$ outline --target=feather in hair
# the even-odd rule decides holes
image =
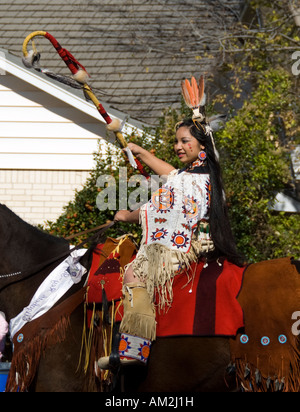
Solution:
[[[193,90],[188,79],[185,80],[185,84],[188,94],[189,94],[190,102],[193,106],[194,98]]]
[[[200,106],[204,106],[206,102],[205,86],[204,77],[202,74],[199,81],[199,104]]]
[[[187,79],[181,83],[182,93],[184,99],[186,104],[189,108],[197,108],[201,106],[204,106],[206,101],[206,96],[204,92],[205,87],[204,83],[204,79],[203,75],[202,75],[199,81],[199,86],[194,76],[191,79],[191,84],[188,79]]]
[[[189,82],[186,78],[186,80],[181,82],[181,84],[182,94],[186,104],[189,108],[191,108],[193,107],[191,102],[189,90]]]
[[[197,82],[195,78],[193,76],[191,80],[191,85],[193,96],[193,102],[192,100],[193,107],[197,107],[199,104],[199,90]]]

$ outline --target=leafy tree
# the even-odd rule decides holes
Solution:
[[[299,102],[299,76],[295,76],[293,57],[295,50],[299,50],[299,22],[293,1],[251,0],[247,24],[241,23],[236,25],[231,32],[221,40],[222,50],[224,58],[221,70],[227,76],[229,88],[217,96],[215,102],[223,104],[232,117],[224,129],[219,135],[228,200],[234,229],[240,248],[251,261],[255,261],[289,255],[300,256],[300,242],[299,238],[300,226],[299,216],[273,212],[271,208],[278,192],[288,188],[295,193],[295,189],[290,168],[290,152],[299,143],[300,121]],[[237,112],[235,107],[242,107]]]
[[[227,196],[234,229],[240,249],[250,258],[255,261],[300,252],[300,246],[298,234],[300,229],[300,221],[283,213],[279,215],[271,210],[277,193],[283,190],[291,181],[289,151],[281,144],[280,139],[281,124],[277,114],[283,115],[290,110],[287,103],[291,86],[288,74],[282,69],[272,69],[266,71],[259,81],[256,89],[253,93],[252,98],[245,102],[243,106],[218,135],[218,142],[221,149],[225,183],[227,190]],[[286,123],[286,130],[289,131],[291,124]],[[294,229],[294,238],[290,236]]]

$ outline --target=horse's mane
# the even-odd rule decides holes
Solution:
[[[0,227],[2,222],[9,226],[10,228],[14,228],[14,230],[19,232],[21,229],[26,230],[27,235],[31,234],[32,235],[42,240],[50,242],[63,243],[67,242],[65,239],[53,236],[35,226],[32,225],[26,222],[5,205],[0,203]]]

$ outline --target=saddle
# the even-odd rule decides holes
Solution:
[[[234,372],[243,391],[300,391],[300,377],[298,339],[299,312],[300,280],[296,267],[288,257],[249,265],[245,268],[239,268],[226,261],[216,262],[204,268],[203,261],[192,267],[190,282],[183,276],[175,277],[173,285],[174,298],[172,307],[165,313],[157,313],[157,337],[173,336],[230,336],[231,362],[227,372]],[[123,246],[128,255],[123,264],[118,263],[123,255],[121,250],[117,249],[120,253],[116,254],[117,242],[111,238],[105,245],[99,245],[98,255],[90,272],[97,273],[96,282],[90,278],[90,285],[93,296],[89,292],[89,302],[95,306],[95,299],[99,302],[111,301],[115,303],[110,309],[108,319],[117,321],[122,319],[121,291],[122,285],[122,271],[125,265],[133,259],[136,251],[134,245],[127,249],[125,245],[130,246],[130,240]],[[110,354],[113,335],[106,331],[106,341],[110,342],[105,354]],[[103,354],[97,353],[96,360]],[[108,255],[112,250],[114,255]],[[109,330],[113,330],[110,323]]]
[[[118,354],[119,341],[118,328],[123,316],[122,294],[123,276],[125,271],[125,267],[134,259],[137,251],[137,247],[128,235],[117,239],[107,238],[104,244],[97,245],[93,252],[93,259],[87,283],[86,310],[86,324],[84,328],[83,344],[80,362],[83,366],[84,372],[90,376],[95,374],[99,379],[100,385],[102,391],[107,391],[112,384],[113,376],[109,371],[101,371],[97,365],[97,360],[112,353]]]
[[[161,311],[157,307],[157,337],[178,336],[236,336],[237,331],[243,326],[243,314],[240,305],[236,299],[241,287],[245,267],[240,268],[224,259],[204,265],[203,261],[196,262],[185,272],[175,277],[173,284],[173,291],[174,297],[172,307],[165,311]],[[97,246],[95,252],[88,282],[88,294],[89,310],[93,304],[105,304],[112,301],[118,309],[115,313],[114,321],[122,320],[122,306],[115,303],[121,302],[124,267],[135,258],[136,247],[127,236],[119,244],[117,239],[108,238],[105,244]],[[91,313],[88,320],[90,326]]]
[[[88,288],[87,301],[89,305],[89,316],[88,325],[90,325],[91,308],[95,303],[107,305],[108,302],[113,302],[115,304],[121,301],[122,293],[123,277],[126,265],[128,265],[135,257],[137,251],[137,247],[131,240],[129,236],[125,236],[119,239],[107,238],[104,244],[97,245],[93,253],[93,258],[89,276],[88,279]],[[116,315],[115,321],[120,321],[122,317],[122,312],[116,312],[115,317]],[[119,308],[121,311],[121,307],[119,304]]]
[[[238,329],[243,326],[243,312],[236,298],[240,290],[245,268],[238,267],[221,258],[219,262],[212,262],[205,266],[203,260],[193,264],[186,273],[175,277],[173,284],[173,306],[166,311],[161,312],[157,310],[157,337],[180,336],[236,336]],[[123,275],[126,265],[134,259],[137,251],[135,244],[127,236],[120,240],[108,238],[103,245],[98,245],[94,252],[93,260],[88,281],[87,306],[87,344],[83,351],[85,356],[84,365],[85,372],[94,373],[95,369],[95,361],[112,353],[114,358],[118,356],[118,325],[123,316],[122,293]],[[101,374],[101,385],[110,385],[112,377],[107,371],[96,370],[96,374]]]

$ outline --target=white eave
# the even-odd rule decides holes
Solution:
[[[0,75],[4,75],[7,72],[40,89],[52,96],[70,105],[105,124],[104,120],[99,113],[92,102],[89,102],[84,99],[82,91],[71,88],[48,78],[44,75],[37,72],[32,69],[28,69],[23,66],[21,59],[14,56],[5,50],[0,49]],[[116,118],[122,121],[127,117],[125,114],[114,109],[110,108],[108,104],[101,102],[111,118]],[[125,131],[129,133],[133,130],[142,130],[144,125],[137,121],[131,119],[126,124]]]

